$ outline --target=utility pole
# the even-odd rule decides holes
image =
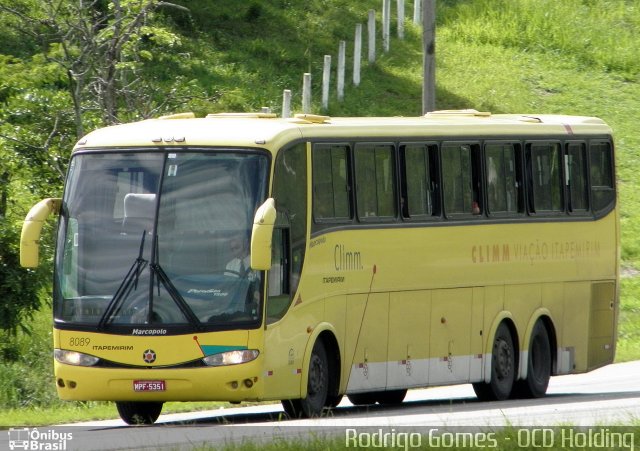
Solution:
[[[423,85],[422,108],[422,114],[435,110],[435,37],[436,25],[435,21],[436,11],[436,0],[423,0]]]

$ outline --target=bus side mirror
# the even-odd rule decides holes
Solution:
[[[275,202],[273,198],[269,198],[259,207],[255,215],[251,238],[251,252],[250,256],[251,264],[251,268],[255,270],[266,270],[271,269],[273,232],[276,219],[276,213]]]
[[[20,243],[20,263],[22,267],[29,268],[36,268],[39,264],[39,244],[43,225],[46,220],[52,213],[58,214],[60,210],[62,199],[58,198],[48,198],[39,202],[31,208],[25,219],[22,228]]]

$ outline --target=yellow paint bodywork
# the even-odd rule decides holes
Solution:
[[[305,372],[296,377],[295,368],[305,367],[313,340],[307,330],[331,326],[336,336],[341,362],[340,389],[343,393],[489,380],[493,338],[499,323],[505,320],[512,324],[519,353],[518,377],[526,377],[526,358],[532,329],[538,319],[544,317],[553,329],[554,374],[585,372],[612,362],[614,357],[618,303],[615,293],[617,282],[617,218],[615,211],[601,220],[580,222],[458,225],[450,227],[437,227],[328,232],[311,240],[314,245],[308,248],[299,293],[301,302],[293,306],[280,322],[267,326],[265,366],[275,371],[267,384],[266,394],[277,393],[276,397],[299,396],[290,392],[292,386],[303,385],[300,395],[304,396]],[[341,269],[341,252],[348,252],[357,263]],[[349,380],[357,375],[362,379],[356,388],[349,388]],[[290,351],[295,357],[288,366],[286,356]]]
[[[493,338],[501,320],[512,324],[520,354],[519,377],[527,375],[524,361],[534,323],[544,316],[554,328],[554,374],[588,371],[611,362],[614,358],[618,304],[618,214],[616,209],[602,219],[569,222],[465,223],[430,224],[424,227],[334,229],[308,236],[301,280],[287,313],[278,321],[256,330],[197,334],[200,344],[238,346],[261,350],[259,358],[249,363],[225,367],[162,368],[202,357],[191,333],[183,336],[124,336],[56,330],[55,347],[85,352],[126,365],[142,365],[142,352],[152,348],[159,358],[150,368],[83,368],[55,363],[58,392],[63,399],[156,400],[252,400],[297,398],[306,396],[310,354],[316,340],[334,336],[336,344],[328,352],[339,359],[339,393],[488,381]],[[562,116],[472,115],[441,114],[417,118],[326,118],[322,120],[249,118],[236,116],[196,119],[177,117],[117,126],[93,132],[79,142],[75,151],[115,147],[182,148],[186,146],[248,147],[265,149],[275,156],[279,149],[297,141],[350,140],[357,136],[386,140],[452,136],[451,125],[456,125],[455,138],[494,136],[508,138],[561,136],[571,132],[607,136],[612,132],[600,119]],[[166,392],[133,393],[133,380],[166,380]],[[123,351],[95,350],[71,345],[71,337],[90,337],[91,346],[130,346],[134,349]],[[311,146],[307,144],[308,171],[311,175]],[[247,378],[256,381],[250,389],[242,384]],[[311,189],[307,188],[307,200],[311,206]],[[312,223],[311,211],[307,212],[307,225]]]
[[[48,198],[39,202],[31,208],[27,215],[22,227],[20,245],[20,263],[22,267],[29,268],[34,268],[38,266],[39,262],[39,243],[41,235],[41,231],[45,221],[50,215],[58,213],[62,200],[58,198]]]
[[[117,363],[117,367],[80,367],[55,362],[54,368],[57,390],[61,399],[85,400],[173,400],[178,401],[223,400],[230,401],[257,400],[263,398],[263,354],[249,363],[219,367],[179,367],[188,363],[200,360],[205,356],[200,346],[235,346],[256,349],[263,349],[263,331],[259,329],[209,333],[196,333],[180,335],[129,336],[76,331],[56,330],[54,337],[54,348],[71,350],[95,356],[110,362]],[[137,380],[160,380],[166,382],[166,390],[158,392],[134,392],[132,383]],[[152,363],[144,362],[144,354],[150,350],[155,354],[156,360]],[[245,380],[251,380],[251,387],[247,387]]]

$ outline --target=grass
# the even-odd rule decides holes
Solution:
[[[621,281],[621,303],[618,330],[618,337],[616,353],[616,361],[620,362],[640,359],[640,278],[634,277],[632,278],[623,278]]]
[[[622,266],[630,270],[640,270],[640,205],[638,171],[640,167],[640,132],[637,128],[637,101],[640,97],[640,60],[635,56],[640,45],[640,6],[625,0],[563,0],[454,0],[438,3],[436,104],[438,109],[471,108],[495,112],[556,113],[600,116],[613,128],[616,141],[620,214]],[[184,36],[182,47],[175,55],[180,64],[158,65],[156,76],[165,78],[169,84],[179,77],[187,79],[195,92],[206,91],[206,97],[190,99],[183,107],[201,114],[220,111],[251,111],[267,105],[279,113],[282,89],[293,89],[293,109],[299,112],[302,72],[311,72],[314,82],[314,109],[319,112],[322,54],[337,54],[337,40],[346,39],[349,59],[354,24],[366,22],[366,10],[380,7],[378,1],[312,0],[302,8],[290,0],[232,3],[188,0],[189,8],[199,12],[191,17],[177,13],[168,19]],[[65,403],[57,400],[51,380],[51,322],[49,309],[45,307],[32,319],[32,335],[0,336],[0,426],[49,424],[117,416],[111,403]],[[419,115],[421,111],[421,30],[407,23],[405,41],[391,40],[391,52],[385,55],[378,46],[378,59],[373,65],[363,62],[362,83],[356,88],[347,83],[344,102],[338,103],[333,93],[327,113],[334,116]],[[640,359],[640,278],[626,278],[622,280],[617,361]],[[168,410],[212,408],[210,403],[187,404],[169,403]]]

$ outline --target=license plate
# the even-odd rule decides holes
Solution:
[[[133,383],[133,390],[136,392],[151,392],[166,391],[166,384],[164,380],[134,380]]]

